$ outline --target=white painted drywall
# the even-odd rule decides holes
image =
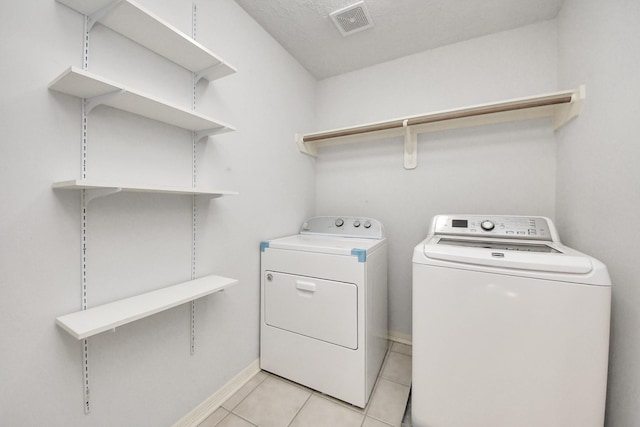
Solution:
[[[0,11],[0,82],[0,203],[0,424],[10,426],[154,426],[171,425],[258,358],[259,302],[259,241],[292,232],[314,211],[314,161],[299,154],[293,140],[294,131],[312,125],[316,81],[233,1],[198,2],[197,40],[237,67],[238,73],[215,82],[198,84],[197,110],[236,126],[237,132],[208,138],[198,146],[198,184],[240,191],[237,197],[198,202],[197,275],[214,273],[240,279],[239,285],[196,302],[196,355],[189,355],[190,308],[187,304],[89,339],[92,413],[83,415],[80,342],[55,326],[54,317],[80,309],[80,212],[78,192],[52,192],[51,183],[80,177],[80,100],[47,90],[48,83],[70,65],[82,66],[82,15],[52,0],[3,1]],[[191,254],[191,197],[121,194],[93,201],[88,210],[88,298],[90,307],[189,279]],[[191,185],[191,133],[100,106],[90,114],[88,176],[176,185]],[[98,25],[92,30],[89,70],[189,108],[191,104],[191,73]],[[140,0],[136,1],[187,34],[191,32],[191,0]]]
[[[633,1],[567,0],[558,18],[559,44],[559,85],[586,84],[587,98],[581,116],[558,133],[557,158],[557,222],[565,243],[599,258],[608,266],[613,284],[612,320],[606,426],[640,426],[640,265],[638,261],[640,230],[636,225],[640,208],[640,143],[640,106],[637,97],[640,92],[640,3]]]
[[[640,425],[637,405],[640,374],[639,266],[634,257],[640,234],[630,226],[638,209],[638,106],[633,95],[639,92],[640,11],[636,2],[567,1],[557,21],[551,21],[434,50],[318,82],[317,120],[313,118],[315,81],[231,0],[198,4],[198,40],[239,68],[239,73],[218,82],[198,85],[198,110],[236,125],[238,132],[212,138],[198,147],[198,182],[241,191],[240,197],[198,203],[198,274],[213,272],[241,279],[237,287],[197,302],[197,353],[188,355],[189,311],[188,304],[91,339],[92,414],[83,415],[79,343],[54,326],[54,317],[80,308],[78,194],[52,192],[51,182],[79,177],[80,101],[47,91],[46,86],[64,67],[80,65],[82,24],[80,15],[53,1],[3,2],[0,18],[1,93],[0,102],[0,295],[0,419],[3,425],[167,425],[183,416],[258,356],[259,264],[258,241],[294,232],[303,218],[315,214],[371,215],[385,222],[390,239],[391,328],[410,336],[410,256],[412,247],[425,235],[431,215],[443,212],[535,213],[556,217],[564,242],[607,262],[614,282],[611,360],[607,426]],[[89,304],[94,305],[183,280],[190,275],[190,198],[141,195],[119,195],[93,202],[89,212]],[[586,82],[588,95],[583,114],[557,134],[557,194],[556,187],[556,143],[546,122],[534,122],[439,133],[420,137],[418,170],[404,171],[400,140],[392,140],[323,149],[317,164],[317,183],[314,188],[314,162],[296,152],[292,132],[318,130],[569,88]],[[190,184],[189,133],[100,107],[91,114],[88,176],[133,178],[168,184]],[[97,25],[92,34],[90,70],[184,105],[190,105],[189,73]],[[190,33],[191,1],[138,1],[186,33]],[[615,235],[599,224],[623,227],[623,233]]]
[[[418,167],[414,170],[403,169],[402,139],[397,139],[322,148],[316,166],[317,213],[369,216],[384,222],[389,239],[389,278],[390,328],[392,332],[409,337],[411,333],[411,256],[413,247],[425,237],[431,218],[438,213],[478,213],[531,214],[554,217],[555,207],[555,138],[548,121],[543,120],[421,135],[419,139]],[[555,20],[541,23],[436,49],[321,81],[317,93],[317,131],[477,104],[557,91],[557,45]]]

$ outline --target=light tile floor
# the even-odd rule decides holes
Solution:
[[[262,371],[257,374],[202,423],[198,427],[380,427],[401,427],[411,384],[411,362],[412,350],[410,346],[394,342],[388,351],[371,397],[365,409],[356,407],[277,376]]]

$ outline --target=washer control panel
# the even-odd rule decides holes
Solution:
[[[380,221],[371,218],[342,216],[338,217],[322,216],[308,218],[302,226],[300,234],[318,234],[334,236],[363,238],[380,239],[384,238],[384,230]]]
[[[554,241],[558,240],[554,226],[548,218],[541,217],[487,215],[437,215],[433,221],[431,234],[446,235],[456,235],[501,238]]]

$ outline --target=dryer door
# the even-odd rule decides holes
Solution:
[[[264,297],[265,323],[270,326],[282,329],[312,338],[352,349],[357,349],[358,328],[357,321],[358,308],[357,293],[357,286],[354,284],[270,271],[265,271],[264,284]]]

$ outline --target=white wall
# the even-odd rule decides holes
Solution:
[[[567,0],[558,18],[559,38],[559,81],[561,86],[571,86],[584,82],[587,90],[587,98],[581,116],[558,133],[557,221],[565,243],[595,256],[608,265],[613,284],[612,318],[609,379],[606,425],[611,427],[640,426],[640,264],[637,259],[640,229],[636,226],[640,209],[640,146],[638,142],[640,131],[640,105],[636,97],[640,92],[640,25],[640,3],[633,1]]]
[[[555,215],[555,138],[548,121],[542,120],[428,134],[419,137],[418,169],[407,171],[403,167],[401,138],[321,149],[316,166],[317,214],[336,214],[369,216],[382,220],[389,238],[390,329],[396,334],[411,336],[411,256],[413,247],[426,236],[431,217],[439,213],[489,213]],[[557,91],[557,37],[555,20],[541,23],[428,51],[319,82],[317,96],[317,130],[322,130],[543,93]]]
[[[633,96],[640,91],[637,71],[640,66],[640,7],[634,1],[567,0],[558,19],[429,51],[319,82],[317,88],[312,78],[231,0],[198,3],[198,40],[239,68],[239,74],[198,87],[198,110],[237,126],[235,133],[210,138],[198,147],[198,183],[239,190],[241,196],[198,203],[198,274],[216,273],[240,279],[240,285],[197,302],[196,355],[189,356],[189,308],[188,304],[90,339],[92,414],[83,415],[80,343],[53,325],[56,316],[80,309],[79,194],[51,191],[51,182],[80,177],[80,101],[47,90],[48,83],[69,65],[81,66],[81,16],[51,0],[28,0],[0,5],[0,46],[2,93],[0,100],[0,293],[0,423],[4,425],[169,425],[193,408],[258,357],[259,281],[258,241],[294,232],[305,217],[315,214],[369,215],[384,221],[390,238],[391,330],[411,335],[410,259],[413,246],[425,236],[431,216],[445,212],[538,214],[556,217],[564,242],[607,262],[614,282],[611,356],[607,426],[639,425],[640,366],[639,267],[633,256],[640,232],[632,227],[638,203],[638,105]],[[89,305],[94,305],[188,279],[190,272],[191,198],[124,194],[94,201],[89,209]],[[540,121],[430,134],[420,138],[418,170],[402,169],[402,142],[397,139],[323,149],[317,163],[299,154],[292,141],[293,132],[320,130],[569,88],[586,82],[588,98],[581,116],[554,136],[546,122]],[[99,106],[90,117],[89,178],[115,177],[169,184],[191,184],[189,133]],[[97,25],[92,33],[90,70],[189,107],[191,78],[187,72]],[[191,32],[191,0],[138,0],[187,34]],[[623,229],[623,235],[611,234],[606,224]]]
[[[0,79],[3,91],[0,100],[0,293],[0,424],[18,426],[64,425],[69,426],[163,426],[175,422],[258,358],[259,294],[259,241],[295,231],[304,218],[314,214],[314,162],[298,153],[291,136],[301,127],[312,126],[315,80],[231,0],[198,3],[198,40],[238,68],[238,74],[198,87],[197,110],[237,126],[238,132],[209,138],[198,146],[198,184],[240,191],[237,197],[198,202],[197,275],[215,273],[239,279],[240,285],[196,302],[196,355],[189,356],[190,308],[187,304],[90,339],[91,414],[83,414],[80,343],[54,325],[54,317],[80,309],[80,248],[79,193],[51,191],[52,182],[80,178],[80,100],[46,90],[50,81],[70,65],[81,66],[82,16],[53,0],[28,0],[0,5]],[[121,194],[93,201],[88,209],[88,297],[90,307],[189,279],[191,244],[191,197]],[[191,145],[189,132],[100,106],[90,114],[88,177],[191,186]],[[89,70],[190,108],[191,102],[191,74],[99,25],[92,30]],[[191,31],[191,0],[138,0],[144,6],[189,35]]]

